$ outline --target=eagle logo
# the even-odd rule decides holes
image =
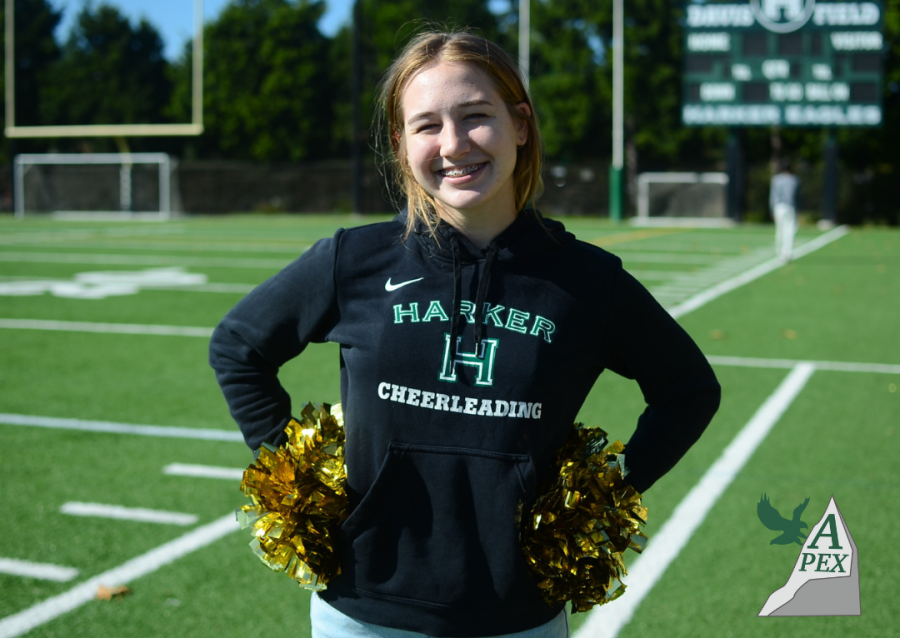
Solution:
[[[757,513],[760,520],[768,529],[785,533],[772,540],[770,544],[788,545],[793,542],[802,546],[806,537],[799,529],[810,527],[799,519],[809,502],[809,498],[795,508],[791,520],[785,519],[770,503],[766,494],[763,494],[757,508]]]

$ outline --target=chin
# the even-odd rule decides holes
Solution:
[[[460,200],[451,200],[436,198],[440,205],[444,208],[464,213],[470,211],[477,209],[485,205],[486,200],[479,198]]]

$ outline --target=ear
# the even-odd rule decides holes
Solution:
[[[527,141],[529,128],[528,123],[532,118],[532,111],[529,105],[524,101],[514,105],[515,110],[519,112],[520,116],[516,121],[517,131],[517,146],[522,147]]]

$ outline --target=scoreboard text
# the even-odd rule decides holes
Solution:
[[[882,120],[882,7],[880,2],[816,2],[812,0],[752,0],[742,4],[691,4],[687,6],[684,49],[682,120],[685,125],[766,126],[879,126]]]

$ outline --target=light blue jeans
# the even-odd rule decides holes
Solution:
[[[318,594],[313,594],[311,598],[310,613],[312,629],[312,638],[429,638],[426,634],[376,625],[355,620],[344,614],[319,598]],[[567,610],[563,609],[557,617],[543,625],[526,631],[500,636],[495,638],[570,638]]]

